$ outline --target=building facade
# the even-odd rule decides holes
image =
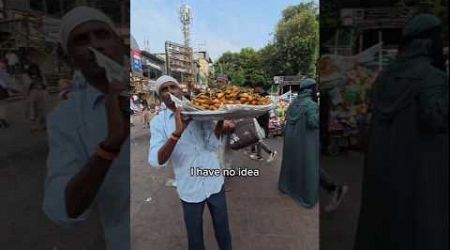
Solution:
[[[99,9],[108,14],[116,24],[125,24],[129,23],[129,0],[123,1],[125,0],[4,0],[9,9],[33,12],[37,14],[40,13],[50,17],[60,18],[68,11],[76,6],[83,5],[91,6]]]
[[[143,71],[143,75],[151,80],[155,80],[161,76],[166,73],[165,64],[165,60],[163,60],[155,55],[150,53],[146,51],[141,51],[142,59]]]
[[[127,45],[129,45],[129,1],[117,0],[97,0],[93,1],[83,0],[0,0],[0,31],[4,34],[2,40],[10,40],[8,45],[18,47],[39,47],[39,43],[46,42],[57,42],[60,20],[65,13],[76,6],[83,5],[91,6],[99,9],[108,15],[115,22],[119,32]],[[37,41],[39,37],[40,41]]]
[[[129,43],[129,0],[126,1],[120,0],[15,0],[0,0],[0,54],[4,54],[8,51],[12,51],[18,55],[23,64],[30,60],[38,63],[45,74],[49,74],[48,78],[52,78],[52,75],[58,75],[68,71],[68,66],[63,63],[61,51],[57,45],[59,39],[58,35],[61,19],[66,12],[77,6],[84,5],[91,6],[99,9],[109,16],[115,22],[119,33],[127,46]]]

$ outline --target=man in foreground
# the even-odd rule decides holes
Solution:
[[[223,187],[224,179],[223,175],[213,176],[207,176],[197,175],[195,168],[220,170],[220,163],[216,152],[222,145],[222,136],[231,130],[229,126],[224,126],[223,121],[219,121],[216,126],[210,121],[184,120],[180,110],[170,98],[170,94],[182,98],[182,92],[177,80],[169,76],[161,76],[156,83],[157,94],[167,108],[152,120],[150,126],[151,135],[149,153],[149,164],[154,167],[159,166],[167,167],[170,163],[174,170],[177,191],[182,203],[190,250],[201,250],[205,249],[203,238],[203,212],[205,204],[207,204],[212,217],[217,242],[221,250],[228,250],[232,249],[225,192]]]
[[[129,107],[128,97],[121,97],[119,93],[125,89],[125,82],[109,82],[104,69],[99,66],[88,47],[93,48],[125,67],[124,56],[129,53],[114,28],[112,21],[104,14],[94,9],[86,7],[77,7],[66,14],[62,20],[60,35],[60,43],[76,72],[72,84],[73,88],[68,99],[60,104],[50,115],[47,122],[49,139],[48,171],[45,187],[45,193],[43,207],[44,211],[50,219],[59,224],[72,224],[85,220],[94,208],[98,211],[102,223],[107,249],[130,250],[130,183],[129,114],[125,107]]]

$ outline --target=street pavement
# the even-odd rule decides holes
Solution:
[[[72,228],[65,228],[57,225],[50,221],[42,211],[42,203],[46,170],[46,160],[48,152],[47,141],[47,136],[45,132],[32,133],[30,129],[31,125],[29,121],[25,119],[25,102],[22,98],[9,103],[7,107],[8,117],[11,127],[7,129],[0,128],[0,140],[1,144],[0,157],[0,195],[2,202],[0,214],[0,249],[19,250],[92,250],[104,249],[104,242],[98,217],[94,216],[84,223]],[[53,107],[57,101],[57,95],[51,95],[49,99],[49,107]]]
[[[338,184],[344,184],[349,187],[349,191],[336,211],[331,213],[327,213],[321,210],[320,213],[320,250],[352,250],[357,227],[361,198],[361,190],[363,170],[363,155],[357,152],[350,151],[342,154],[336,157],[323,156],[320,161],[321,165],[334,181]],[[325,205],[329,200],[330,196],[321,189],[320,198],[320,202]]]
[[[46,132],[32,133],[24,114],[25,102],[21,99],[8,104],[8,113],[11,127],[7,129],[0,129],[1,148],[0,153],[0,195],[3,204],[0,214],[0,249],[29,250],[60,250],[105,249],[101,228],[97,216],[91,216],[87,222],[72,228],[62,227],[51,222],[42,211],[42,201],[46,171],[47,143]],[[251,160],[241,151],[234,152],[230,155],[234,167],[258,168],[261,172],[260,177],[235,177],[227,179],[227,184],[231,189],[227,194],[228,206],[234,249],[250,250],[255,249],[269,250],[276,249],[314,250],[319,249],[319,208],[305,209],[288,197],[279,192],[277,186],[282,154],[282,138],[268,139],[268,144],[278,151],[277,159],[271,163]],[[171,169],[151,169],[147,162],[149,138],[149,128],[144,128],[136,118],[136,126],[132,128],[131,134],[132,154],[131,158],[132,184],[131,206],[132,218],[132,249],[151,249],[166,250],[186,249],[187,241],[180,201],[174,188],[165,185],[168,178],[174,177]],[[321,164],[337,182],[349,185],[350,191],[337,211],[329,214],[320,211],[320,245],[322,250],[352,250],[361,196],[362,156],[354,151],[335,157],[321,157]],[[206,207],[204,217],[204,230],[207,250],[217,249],[209,213]],[[57,95],[51,95],[48,107],[53,107],[57,100]],[[321,192],[321,203],[325,204],[329,197],[325,192]]]
[[[241,151],[231,152],[232,167],[236,168],[241,167],[256,168],[260,170],[260,177],[231,177],[226,179],[226,185],[232,189],[226,193],[227,197],[230,224],[234,249],[241,250],[319,250],[319,210],[317,205],[311,209],[304,209],[296,202],[279,191],[277,187],[282,155],[282,147],[283,139],[280,137],[267,140],[269,146],[278,151],[277,159],[270,163],[252,160]],[[153,249],[168,250],[187,249],[187,241],[181,204],[174,187],[165,186],[167,180],[174,177],[172,169],[151,169],[147,162],[149,142],[149,130],[136,121],[136,126],[132,127],[131,134],[131,149],[132,155],[131,176],[132,249],[136,250]],[[204,234],[206,249],[211,250],[218,249],[214,236],[214,231],[208,209],[205,207],[204,220]]]

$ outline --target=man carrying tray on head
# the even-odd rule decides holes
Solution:
[[[215,170],[220,170],[219,158],[216,152],[222,145],[222,135],[231,131],[231,127],[224,125],[222,121],[217,122],[216,126],[210,121],[184,120],[180,110],[170,98],[170,94],[182,99],[182,92],[177,80],[169,76],[161,76],[156,82],[156,91],[161,101],[166,105],[167,109],[162,111],[151,121],[150,126],[151,137],[149,151],[149,164],[154,167],[161,166],[165,167],[170,163],[174,170],[177,187],[177,192],[181,200],[188,237],[189,249],[194,250],[205,250],[203,238],[203,211],[206,202],[211,213],[217,242],[221,250],[227,250],[232,249],[225,193],[223,189],[224,179],[222,175],[214,175],[208,176],[200,175],[194,170],[197,168]]]

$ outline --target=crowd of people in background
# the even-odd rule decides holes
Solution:
[[[19,98],[25,99],[25,116],[30,122],[30,130],[33,132],[41,131],[45,130],[45,116],[47,109],[47,81],[39,65],[29,56],[20,57],[13,51],[8,51],[0,59],[0,128],[9,128],[11,123],[9,118],[10,112],[8,109],[8,104],[13,96],[19,96]]]
[[[141,120],[140,118],[142,124],[144,128],[149,128],[149,124],[152,114],[153,113],[157,113],[156,108],[154,104],[148,104],[147,100],[146,99],[134,94],[135,95],[131,95],[130,100],[130,107],[132,114],[130,117],[130,125],[132,126],[136,125],[134,123],[135,116],[140,116]]]
[[[268,163],[273,161],[277,155],[277,151],[273,150],[262,140],[261,140],[255,144],[251,146],[251,153],[249,157],[254,160],[262,160],[263,158],[261,154],[262,150],[268,154],[267,161]],[[265,132],[265,136],[267,139],[269,132],[270,110],[268,112],[256,118],[259,124]],[[252,88],[254,92],[260,95],[265,97],[270,94],[263,88],[263,84],[261,83],[258,84],[248,81],[243,85],[246,87]]]

